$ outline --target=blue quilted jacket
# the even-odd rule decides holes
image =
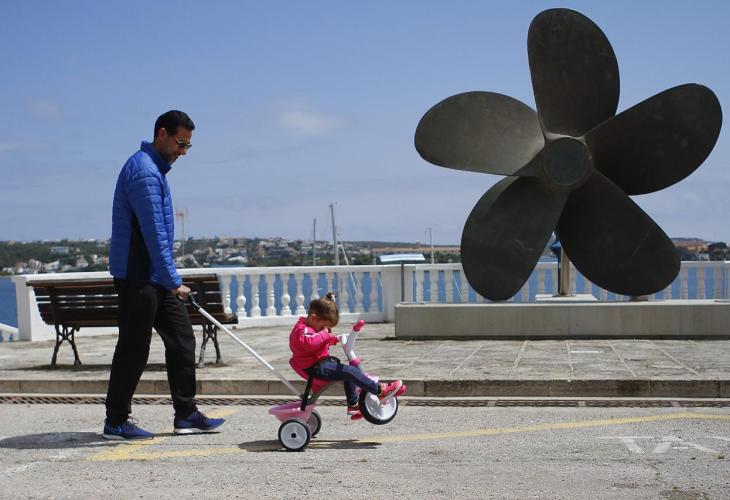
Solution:
[[[110,250],[110,272],[114,277],[158,285],[170,290],[180,287],[182,281],[176,270],[173,257],[174,225],[174,217],[171,197],[166,175],[171,170],[171,165],[163,160],[149,142],[142,142],[140,150],[128,159],[118,177],[113,200],[112,231]]]

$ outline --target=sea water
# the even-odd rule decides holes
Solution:
[[[16,303],[15,290],[14,284],[9,277],[0,277],[0,322],[12,326],[17,327]]]

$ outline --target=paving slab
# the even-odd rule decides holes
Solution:
[[[359,336],[355,350],[364,361],[366,371],[383,379],[401,378],[408,384],[410,396],[441,397],[663,397],[730,398],[730,340],[625,339],[515,340],[463,339],[436,340],[400,339],[395,337],[393,323],[368,324]],[[95,335],[92,329],[76,337],[83,366],[73,367],[73,356],[69,344],[61,346],[56,370],[49,367],[54,342],[0,342],[0,393],[105,394],[117,335]],[[198,395],[289,395],[288,389],[274,375],[223,331],[219,335],[223,364],[216,364],[213,346],[206,347],[206,367],[197,369]],[[299,388],[305,385],[289,367],[288,327],[234,329],[233,333],[249,345]],[[164,363],[164,347],[159,337],[154,334],[148,364],[136,394],[169,394]],[[338,383],[327,391],[331,395],[341,394]],[[344,324],[335,333],[347,333],[351,325]],[[331,351],[333,355],[341,355],[336,345]]]

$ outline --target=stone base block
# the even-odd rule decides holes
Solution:
[[[730,303],[716,300],[669,300],[652,302],[581,302],[458,304],[398,304],[395,308],[395,337],[400,338],[512,338],[516,339],[531,338],[730,338]]]

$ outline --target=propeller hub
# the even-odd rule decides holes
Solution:
[[[592,165],[592,156],[585,143],[578,139],[570,137],[561,137],[550,142],[543,150],[542,166],[547,179],[555,185],[562,188],[574,187],[581,183],[586,177],[588,172]]]

